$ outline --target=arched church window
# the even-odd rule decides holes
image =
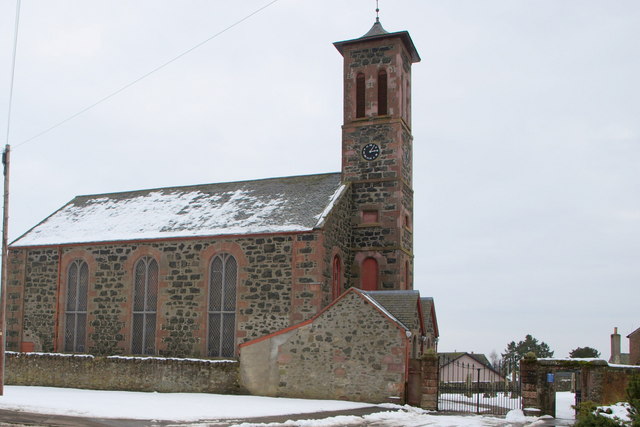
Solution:
[[[373,291],[378,289],[378,263],[376,259],[372,257],[369,257],[364,259],[362,263],[361,270],[361,286],[362,290],[369,291]]]
[[[356,77],[356,118],[360,118],[365,117],[365,77],[363,73],[358,73]]]
[[[208,314],[208,356],[215,357],[233,357],[235,353],[235,328],[236,306],[236,291],[238,275],[238,271],[236,259],[232,255],[224,253],[213,257],[210,268]]]
[[[132,338],[132,354],[138,354],[153,355],[156,351],[155,345],[156,331],[157,304],[158,286],[158,263],[153,257],[145,256],[136,263],[134,269],[134,292],[133,315]]]
[[[332,270],[332,292],[334,300],[340,295],[342,291],[341,279],[342,275],[342,266],[340,257],[336,254],[333,259]]]
[[[388,103],[387,98],[388,94],[387,85],[387,75],[386,71],[382,69],[378,73],[378,115],[388,115]]]
[[[65,352],[86,352],[87,301],[88,281],[89,277],[88,264],[84,261],[79,259],[72,262],[69,267],[67,273],[67,291],[65,309],[64,350]]]

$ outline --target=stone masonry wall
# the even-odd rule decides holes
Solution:
[[[35,348],[39,350],[50,351],[54,348],[54,333],[56,322],[57,285],[59,256],[57,248],[44,248],[27,251],[10,250],[8,288],[7,327],[9,336],[8,345],[9,350],[20,350],[19,344],[23,339],[33,343]]]
[[[413,221],[413,192],[406,178],[411,176],[411,164],[410,141],[404,143],[403,138],[410,138],[406,128],[399,121],[394,123],[375,123],[354,125],[344,130],[343,139],[344,161],[343,176],[351,182],[353,206],[352,224],[353,230],[351,247],[356,257],[358,252],[362,252],[362,256],[353,263],[352,286],[360,286],[359,265],[365,257],[376,253],[383,256],[378,260],[380,265],[380,278],[379,289],[410,289],[413,283],[405,278],[405,260],[409,261],[409,278],[412,270],[413,236],[410,227]],[[361,150],[364,145],[372,141],[381,147],[380,156],[371,162],[362,158]],[[363,223],[361,213],[366,210],[378,211],[378,222],[371,224]]]
[[[19,350],[21,340],[32,340],[36,344],[33,349],[47,352],[62,351],[63,318],[56,319],[57,294],[64,301],[66,282],[66,267],[77,258],[85,259],[89,266],[88,322],[87,353],[98,355],[129,354],[131,338],[131,310],[133,294],[133,265],[143,256],[153,256],[159,263],[158,327],[156,347],[158,355],[176,357],[206,357],[207,287],[209,262],[216,253],[228,252],[235,256],[239,265],[239,283],[237,295],[237,343],[268,334],[289,326],[290,318],[292,279],[291,255],[295,234],[285,234],[229,239],[155,241],[147,243],[113,244],[32,249],[12,249],[9,296],[11,302],[9,313],[10,349]],[[21,256],[25,259],[23,272],[18,266]],[[25,330],[23,336],[19,336],[21,328]]]
[[[16,353],[8,352],[6,359],[6,384],[14,385],[81,388],[86,389],[158,392],[209,393],[232,394],[242,393],[238,379],[239,366],[236,361],[213,361],[189,359],[135,358],[109,357],[96,357],[85,355],[68,355],[37,353]]]
[[[339,255],[342,265],[342,276],[341,280],[343,292],[349,280],[353,255],[350,247],[351,241],[351,199],[350,186],[337,202],[323,225],[322,229],[307,233],[296,235],[293,245],[293,264],[291,324],[295,324],[306,320],[312,317],[331,302],[333,297],[332,293],[333,257]]]
[[[337,203],[330,217],[328,218],[324,227],[324,257],[323,261],[324,267],[323,273],[325,286],[323,289],[324,298],[322,307],[327,306],[331,301],[332,263],[334,253],[340,255],[342,262],[342,288],[340,294],[353,285],[351,279],[352,272],[351,268],[354,256],[351,250],[352,234],[351,218],[353,209],[352,202],[351,186],[349,186],[346,192]]]
[[[405,332],[353,289],[344,295],[311,322],[269,337],[242,345],[240,353],[242,383],[252,394],[306,398],[339,399],[371,402],[404,401],[408,345]]]
[[[25,269],[26,251],[16,250],[10,250],[9,253],[7,268],[7,276],[6,323],[6,350],[13,351],[19,351],[22,337],[23,301],[23,286],[25,275]]]

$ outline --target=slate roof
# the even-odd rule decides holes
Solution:
[[[64,244],[120,241],[201,236],[236,235],[308,231],[322,226],[326,217],[347,187],[341,183],[341,173],[331,173],[259,180],[152,189],[118,193],[78,196],[12,243],[12,247],[57,245]]]
[[[362,293],[374,300],[385,309],[408,329],[419,329],[417,310],[417,306],[420,296],[419,291],[413,290],[398,290],[394,291],[363,291]]]

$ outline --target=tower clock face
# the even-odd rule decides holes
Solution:
[[[380,152],[380,147],[377,145],[373,143],[368,143],[363,147],[362,152],[362,156],[365,160],[369,161],[374,160],[379,156]]]

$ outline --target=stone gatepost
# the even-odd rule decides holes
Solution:
[[[527,356],[520,361],[520,370],[522,401],[522,405],[526,415],[532,415],[537,416],[545,414],[551,415],[545,406],[545,402],[544,395],[541,391],[541,382],[539,376],[539,369],[538,362],[535,356]]]
[[[438,396],[439,374],[438,357],[436,353],[432,352],[428,352],[423,355],[421,361],[422,376],[421,393],[421,399],[420,408],[427,410],[438,410]]]

